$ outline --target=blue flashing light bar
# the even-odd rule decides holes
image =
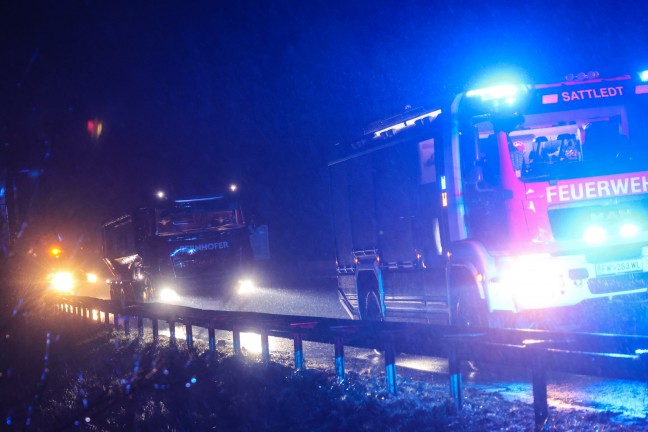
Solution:
[[[639,73],[639,77],[642,82],[648,82],[648,70],[645,70]]]
[[[223,197],[225,196],[215,196],[213,197],[200,198],[190,199],[182,199],[174,200],[174,202],[179,203],[201,202],[207,201],[218,200],[225,198]]]
[[[478,89],[469,90],[466,94],[467,97],[480,97],[482,101],[488,101],[505,99],[509,103],[515,100],[515,96],[525,88],[521,85],[505,84],[492,86]]]

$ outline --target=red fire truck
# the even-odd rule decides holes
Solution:
[[[447,110],[410,110],[400,116],[374,125],[361,140],[339,147],[339,153],[330,164],[332,204],[337,247],[338,292],[342,303],[352,317],[367,319],[402,319],[432,322],[443,320],[462,325],[508,325],[511,318],[569,311],[571,307],[611,299],[629,299],[644,295],[648,286],[648,120],[648,73],[607,78],[588,72],[555,84],[498,83],[458,94]]]

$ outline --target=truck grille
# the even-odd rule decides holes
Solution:
[[[173,267],[176,277],[190,277],[205,274],[216,274],[230,271],[234,267],[235,261],[230,257],[205,257],[198,259],[173,259]]]
[[[623,291],[642,289],[648,288],[648,273],[637,273],[592,279],[588,280],[588,288],[592,294],[605,294]]]

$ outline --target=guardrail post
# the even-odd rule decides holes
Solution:
[[[169,330],[170,336],[170,342],[171,344],[175,344],[176,342],[176,336],[175,325],[175,321],[169,320],[168,323]]]
[[[334,342],[335,352],[335,365],[336,375],[338,379],[338,382],[342,383],[345,379],[345,372],[344,351],[344,347],[343,343],[342,338],[337,337]]]
[[[159,324],[157,318],[152,318],[152,327],[153,339],[154,343],[157,343],[159,339]]]
[[[211,328],[208,328],[209,348],[210,351],[215,351],[216,349],[215,333],[215,329],[210,327]]]
[[[396,394],[396,372],[395,353],[394,344],[390,342],[386,344],[384,356],[385,360],[386,381],[388,392],[393,395]]]
[[[193,345],[193,340],[192,325],[190,324],[186,324],[186,337],[187,347],[189,348],[193,348],[194,344]]]
[[[304,369],[304,365],[303,344],[302,337],[301,333],[295,333],[293,340],[294,340],[294,354],[295,368],[300,371]]]
[[[533,402],[535,418],[535,427],[537,431],[542,430],[548,419],[547,383],[546,374],[546,369],[544,363],[543,354],[540,352],[535,352],[531,361],[533,392]]]
[[[456,410],[462,410],[463,406],[462,385],[462,377],[459,357],[457,353],[457,349],[454,344],[450,344],[450,347],[448,355],[448,368],[449,372],[451,396],[454,401]]]
[[[265,328],[260,332],[261,342],[262,354],[262,358],[263,362],[269,362],[270,360],[269,343],[269,339],[268,332]]]
[[[234,354],[236,355],[240,355],[242,354],[241,347],[240,332],[236,327],[233,331],[233,346]]]

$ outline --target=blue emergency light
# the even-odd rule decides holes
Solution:
[[[639,77],[642,82],[648,82],[648,70],[645,70],[639,73]]]

